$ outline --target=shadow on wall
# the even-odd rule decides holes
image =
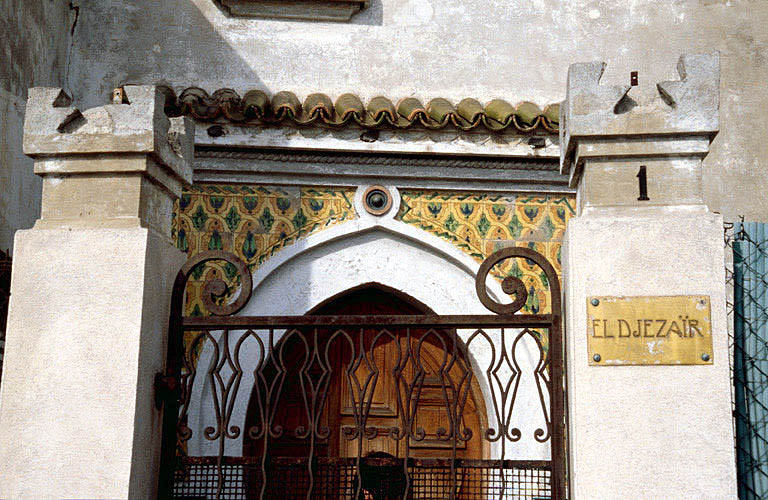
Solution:
[[[120,0],[82,0],[80,11],[80,29],[75,38],[70,64],[69,81],[71,94],[80,109],[102,105],[107,102],[113,88],[131,84],[149,85],[153,84],[166,85],[180,91],[174,83],[192,84],[211,79],[211,68],[226,66],[227,72],[216,75],[218,88],[231,86],[234,81],[248,82],[250,88],[265,88],[256,72],[219,33],[194,0],[164,0],[162,4]],[[211,10],[218,12],[212,0],[208,0]],[[186,34],[184,38],[178,37],[179,33]],[[171,43],[168,37],[177,37]],[[132,64],[124,63],[127,57]]]
[[[260,68],[253,68],[221,34],[220,30],[244,38],[248,37],[249,29],[265,22],[278,23],[289,28],[293,23],[309,21],[290,20],[236,19],[229,15],[212,0],[165,0],[162,4],[141,2],[134,0],[82,0],[80,7],[80,24],[74,41],[69,70],[71,94],[81,109],[104,104],[115,87],[128,84],[160,84],[169,86],[178,91],[197,82],[204,82],[210,92],[240,84],[248,89],[259,88],[271,93],[280,89],[268,89],[259,76]],[[367,9],[356,15],[348,23],[314,23],[341,25],[381,25],[383,17],[382,0],[371,0]],[[226,72],[212,73],[212,68],[226,68]],[[222,21],[221,26],[215,26],[211,21],[216,18]],[[280,36],[281,30],[277,26],[274,36]],[[263,71],[277,71],[273,66]],[[286,61],[289,66],[298,61]],[[256,39],[254,45],[262,43]]]

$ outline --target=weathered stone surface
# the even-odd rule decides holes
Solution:
[[[584,170],[579,183],[577,213],[584,214],[594,209],[611,209],[633,207],[637,210],[654,206],[683,207],[687,210],[705,211],[702,188],[702,172],[700,160],[674,157],[667,159],[632,159],[608,160],[590,163]],[[645,167],[647,183],[647,200],[639,200],[638,175],[641,166]]]
[[[154,87],[128,87],[124,90],[128,102],[79,111],[63,91],[49,88],[31,90],[25,127],[25,151],[35,159],[35,172],[44,178],[41,218],[32,230],[17,232],[7,331],[0,412],[0,498],[156,498],[161,434],[161,414],[154,406],[153,378],[164,368],[171,287],[185,256],[169,242],[172,202],[191,177],[193,126],[187,119],[170,120],[164,115],[162,94]]]
[[[145,228],[41,230],[37,228],[17,233],[0,403],[0,497],[17,499],[72,498],[148,499],[156,496],[162,414],[154,408],[153,377],[164,367],[171,286],[185,255],[167,243],[167,237]]]
[[[571,219],[565,237],[563,259],[565,290],[569,408],[569,474],[572,500],[668,499],[673,500],[706,499],[717,500],[736,499],[736,478],[731,409],[728,341],[723,270],[722,218],[716,214],[678,212],[655,206],[643,211],[629,207]],[[587,347],[587,296],[616,296],[707,295],[711,300],[713,366],[589,366]]]
[[[164,113],[165,95],[153,86],[124,86],[127,104],[109,104],[82,111],[71,105],[72,101],[63,90],[52,88],[30,88],[24,130],[24,153],[34,158],[56,156],[108,154],[142,153],[151,155],[174,176],[187,183],[191,182],[193,154],[194,126],[187,118],[168,118]]]
[[[719,130],[719,54],[682,55],[678,63],[679,81],[662,81],[652,90],[622,85],[601,85],[600,80],[606,67],[605,63],[582,63],[571,65],[569,70],[567,97],[561,108],[561,173],[568,173],[571,187],[579,186],[579,206],[582,211],[594,206],[641,206],[656,205],[705,207],[702,170],[702,160],[708,155],[710,143]],[[632,178],[638,176],[641,169],[645,171],[651,188],[647,197],[640,196],[641,186]]]
[[[24,0],[6,0],[0,3],[0,31],[3,35],[3,48],[0,53],[0,249],[12,251],[14,234],[17,229],[31,227],[38,216],[42,181],[32,173],[32,161],[24,156],[22,149],[22,130],[28,87],[32,85],[65,86],[67,53],[72,41],[71,28],[77,14],[68,2],[32,2]]]
[[[678,66],[681,81],[662,81],[652,92],[626,86],[600,86],[605,63],[575,64],[569,71],[567,98],[561,109],[561,171],[569,172],[571,184],[578,187],[578,217],[570,220],[564,240],[564,273],[568,372],[569,480],[573,500],[662,498],[669,499],[736,499],[725,288],[723,273],[722,218],[707,211],[703,193],[702,162],[719,127],[719,59],[717,55],[683,55]],[[713,352],[706,353],[714,363],[710,366],[600,366],[588,359],[587,299],[592,296],[641,297],[703,294],[710,298]],[[605,460],[606,450],[610,450],[610,466]]]
[[[684,152],[675,141],[681,137],[702,136],[712,140],[719,130],[719,53],[706,54],[688,54],[680,57],[677,69],[681,77],[680,81],[661,81],[654,90],[623,85],[601,85],[600,81],[606,66],[604,62],[579,63],[569,66],[566,99],[560,109],[561,169],[564,173],[570,170],[573,186],[578,180],[580,156],[585,156],[583,151],[577,151],[580,145],[598,139],[612,138],[614,144],[630,138],[640,138],[634,143],[636,156],[643,155],[642,146],[649,146],[644,155],[650,157]],[[588,157],[618,157],[624,154],[623,150],[612,151],[608,148],[601,148],[602,155],[588,154]]]
[[[143,175],[141,168],[145,168],[149,171],[161,171],[151,158],[137,158],[110,162],[131,165],[134,171],[120,172],[116,175],[107,175],[103,172],[91,175],[81,174],[66,177],[54,176],[46,177],[43,188],[41,215],[34,228],[141,227],[151,227],[161,234],[169,234],[174,196],[170,195],[167,189],[152,180],[158,176]],[[59,160],[49,160],[66,166],[68,162]]]
[[[659,82],[654,90],[641,86],[633,87],[626,85],[601,85],[600,81],[606,67],[604,62],[579,63],[569,66],[566,98],[560,109],[561,119],[568,120],[563,137],[565,146],[574,138],[598,136],[656,134],[699,134],[713,137],[719,131],[719,53],[706,54],[685,54],[680,57],[677,68],[681,80]]]
[[[180,195],[182,186],[191,182],[194,151],[194,124],[185,117],[169,118],[164,113],[165,95],[154,86],[125,86],[125,103],[110,104],[81,112],[63,90],[54,88],[31,88],[24,130],[24,151],[35,160],[34,172],[44,178],[41,217],[34,227],[43,228],[72,227],[151,227],[163,234],[169,234],[173,200]]]

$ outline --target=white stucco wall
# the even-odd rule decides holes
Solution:
[[[722,55],[722,127],[705,168],[705,193],[711,209],[730,217],[743,213],[749,219],[768,220],[768,198],[762,195],[768,180],[768,170],[762,163],[768,154],[763,117],[767,93],[768,3],[757,0],[628,0],[623,2],[539,0],[371,0],[369,9],[348,23],[253,20],[228,17],[210,0],[166,0],[158,3],[135,0],[75,0],[83,27],[75,33],[69,84],[77,99],[102,102],[113,86],[125,83],[167,83],[179,89],[196,84],[210,91],[223,87],[236,89],[293,90],[302,98],[312,92],[325,92],[333,97],[352,90],[367,100],[380,93],[395,99],[412,95],[425,99],[441,96],[456,102],[461,98],[530,100],[543,104],[563,100],[568,65],[577,61],[608,60],[605,82],[628,82],[630,70],[638,70],[641,85],[653,87],[658,80],[677,78],[675,63],[682,52],[719,50]]]

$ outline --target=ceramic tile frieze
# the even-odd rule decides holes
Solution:
[[[561,270],[561,243],[568,219],[575,214],[575,198],[570,196],[526,195],[506,195],[436,191],[408,190],[401,192],[402,201],[397,219],[433,234],[455,245],[479,262],[500,248],[511,245],[528,247],[539,252],[548,258],[560,276]],[[510,259],[495,267],[492,273],[498,279],[511,275],[522,279],[530,292],[524,311],[532,313],[549,313],[548,283],[543,271],[525,259]]]
[[[190,256],[209,250],[221,250],[231,252],[240,257],[253,271],[275,254],[303,237],[331,226],[357,217],[353,205],[354,189],[345,188],[305,187],[297,188],[244,185],[205,184],[193,186],[184,192],[175,206],[172,233],[176,246]],[[236,287],[238,279],[234,267],[228,264],[212,262],[199,266],[194,270],[188,285],[186,313],[192,315],[206,315],[201,298],[203,285],[214,273]]]
[[[353,206],[354,188],[302,187],[298,188],[219,184],[201,184],[189,188],[176,203],[173,222],[173,236],[176,246],[191,256],[206,250],[228,250],[239,256],[254,270],[278,252],[303,237],[328,227],[357,217]],[[527,246],[545,255],[560,274],[561,241],[568,219],[575,214],[575,198],[571,196],[527,195],[504,195],[439,191],[403,190],[400,210],[395,218],[446,240],[479,262],[499,248],[510,245]],[[499,279],[511,274],[523,279],[530,292],[525,312],[544,313],[549,311],[548,284],[540,269],[522,258],[497,266],[492,273]],[[187,315],[206,315],[201,299],[202,287],[212,272],[237,286],[236,272],[232,266],[221,263],[209,263],[194,270],[187,289]]]

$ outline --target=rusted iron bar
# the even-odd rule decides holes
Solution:
[[[185,317],[182,321],[183,329],[188,330],[239,329],[321,327],[388,327],[486,328],[522,327],[537,328],[547,328],[553,324],[553,317],[550,313],[541,315],[398,315],[381,315],[297,316],[243,316]]]

